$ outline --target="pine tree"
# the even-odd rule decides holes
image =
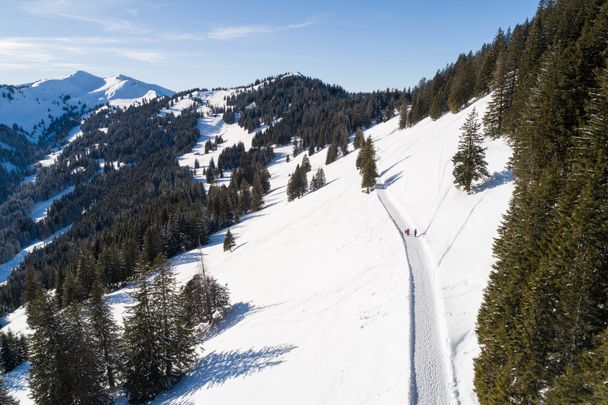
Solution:
[[[332,141],[327,150],[326,160],[325,164],[330,164],[337,160],[338,154],[338,148],[337,144]]]
[[[50,405],[70,403],[70,397],[66,398],[65,383],[68,379],[68,370],[63,354],[65,349],[64,332],[56,314],[56,308],[53,304],[51,298],[40,288],[36,294],[32,292],[26,309],[28,317],[28,323],[34,332],[30,339],[29,356],[31,367],[29,374],[29,383],[31,390],[31,397],[37,404]]]
[[[251,198],[251,207],[252,211],[257,211],[263,208],[264,204],[263,193],[264,195],[263,188],[260,176],[258,172],[256,172],[253,179]]]
[[[70,399],[69,404],[111,404],[110,398],[105,386],[105,370],[101,356],[93,342],[91,329],[83,314],[82,304],[74,303],[67,308],[61,316],[65,335],[64,342],[64,352],[59,359],[60,363],[65,363],[68,378],[61,381],[64,388],[64,400]]]
[[[110,388],[114,388],[117,384],[118,377],[120,353],[119,354],[120,343],[119,330],[113,318],[110,307],[104,300],[103,295],[105,293],[103,276],[99,271],[92,289],[89,310],[89,315],[94,347],[101,357],[105,371],[105,376],[107,384]]]
[[[223,250],[232,252],[232,249],[236,246],[236,242],[234,237],[230,230],[231,229],[228,229],[225,235],[223,246]]]
[[[342,156],[346,156],[348,153],[349,135],[348,130],[344,127],[343,127],[339,130],[339,134],[340,152]]]
[[[302,197],[306,192],[308,188],[308,184],[306,172],[298,165],[297,165],[288,182],[287,191],[288,201],[293,201],[294,199]]]
[[[301,169],[302,169],[306,172],[310,172],[311,170],[311,166],[309,158],[307,154],[305,154],[302,160]]]
[[[376,184],[376,177],[378,177],[375,155],[375,150],[371,136],[368,137],[364,145],[360,150],[359,154],[356,161],[356,165],[362,176],[362,181],[361,186],[368,194]]]
[[[251,193],[249,185],[245,179],[241,183],[238,200],[238,208],[240,213],[244,214],[248,213],[251,209],[252,199]]]
[[[157,261],[157,274],[150,290],[153,303],[152,309],[159,324],[159,345],[158,349],[161,353],[163,361],[164,377],[170,382],[175,380],[191,363],[193,359],[194,339],[192,330],[187,327],[184,312],[178,301],[178,296],[170,262],[164,256],[158,256]]]
[[[202,272],[194,276],[185,286],[182,293],[184,306],[187,316],[188,322],[188,326],[192,328],[199,324],[204,323],[208,325],[213,323],[215,314],[222,316],[226,314],[230,306],[229,292],[226,286],[222,286],[213,278]]]
[[[489,104],[483,119],[485,135],[491,138],[496,138],[502,134],[504,130],[504,118],[511,105],[511,100],[514,87],[514,73],[508,71],[505,53],[501,53],[496,60],[496,66],[492,86],[492,98]]]
[[[152,398],[165,387],[164,368],[165,364],[163,354],[159,349],[164,345],[161,341],[161,326],[160,321],[157,317],[153,307],[151,287],[146,276],[149,270],[146,264],[140,261],[137,266],[136,270],[138,274],[143,276],[138,288],[133,295],[136,303],[127,308],[127,316],[125,322],[123,340],[124,346],[123,351],[125,355],[124,374],[125,381],[124,385],[130,402],[139,404]]]
[[[12,370],[27,360],[27,345],[25,342],[25,338],[23,335],[19,336],[14,334],[9,330],[4,333],[0,332],[0,365],[5,373]]]
[[[403,129],[410,126],[409,117],[409,105],[405,102],[401,103],[400,112],[399,129]]]
[[[459,144],[459,148],[452,160],[455,166],[453,172],[454,178],[454,182],[458,187],[462,187],[467,193],[470,193],[472,182],[480,179],[489,175],[487,168],[487,163],[485,160],[485,149],[481,145],[483,138],[480,132],[480,125],[478,121],[478,116],[474,108],[467,118],[463,126],[461,127],[462,133]]]
[[[216,170],[215,163],[213,158],[212,157],[208,167],[206,171],[206,180],[208,184],[212,184],[215,182],[216,176]]]
[[[319,168],[316,173],[311,180],[310,189],[311,191],[315,191],[321,188],[326,184],[326,180],[324,172],[322,168]]]
[[[362,147],[365,142],[364,132],[361,128],[357,128],[356,132],[355,133],[354,143],[353,144],[355,149],[360,149],[358,148]]]

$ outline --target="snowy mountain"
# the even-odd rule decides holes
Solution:
[[[221,250],[225,229],[213,235],[202,251],[209,272],[230,288],[233,306],[227,318],[200,344],[197,363],[179,384],[155,398],[154,403],[347,404],[437,403],[475,403],[472,361],[479,351],[475,335],[475,318],[493,259],[490,249],[513,189],[506,165],[511,151],[503,140],[486,141],[488,165],[493,176],[469,196],[453,186],[451,158],[457,149],[460,128],[472,107],[483,113],[490,97],[483,98],[457,114],[448,113],[436,121],[426,119],[409,129],[398,129],[399,116],[367,130],[377,147],[380,188],[368,195],[360,191],[361,178],[355,167],[355,151],[326,166],[324,149],[310,157],[313,172],[323,167],[327,178],[326,186],[293,202],[287,202],[285,190],[290,175],[302,160],[303,153],[286,162],[292,147],[276,148],[276,159],[269,165],[272,191],[265,198],[267,208],[246,217],[230,229],[236,236],[237,246],[231,254]],[[192,151],[177,159],[180,165],[190,167],[199,181],[204,182],[203,169],[227,147],[242,141],[249,149],[253,135],[236,124],[226,125],[218,114],[199,119],[200,139]],[[220,104],[233,90],[194,93],[174,104],[165,113],[180,114],[180,110],[202,100],[199,110],[210,114],[209,105]],[[173,257],[176,278],[182,286],[197,273],[200,251],[195,250]],[[6,383],[12,394],[24,404],[28,403],[27,364],[7,374]],[[122,323],[125,310],[132,302],[133,284],[105,296],[118,322]],[[5,331],[28,332],[23,308],[6,317]],[[225,141],[218,149],[204,155],[204,143],[220,134]],[[417,228],[420,237],[404,236],[404,227]]]
[[[119,105],[127,105],[133,102],[149,99],[159,96],[172,96],[174,92],[159,86],[142,82],[138,80],[122,75],[101,78],[83,71],[78,71],[57,79],[43,80],[28,84],[14,86],[10,85],[0,86],[0,123],[10,126],[15,124],[31,135],[35,139],[53,120],[70,111],[87,112],[99,105],[109,103]]]

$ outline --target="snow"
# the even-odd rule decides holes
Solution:
[[[70,186],[48,199],[43,201],[38,202],[35,204],[31,214],[32,220],[33,218],[36,223],[46,218],[48,210],[52,203],[57,200],[74,190],[74,186]]]
[[[273,191],[266,198],[267,208],[251,215],[232,229],[238,244],[231,254],[222,251],[223,232],[213,235],[203,252],[208,269],[220,282],[228,284],[234,306],[228,318],[203,345],[205,355],[175,388],[159,396],[154,403],[171,404],[188,403],[308,404],[313,403],[349,404],[398,403],[407,398],[409,373],[408,334],[408,274],[405,270],[406,259],[399,236],[375,195],[361,193],[354,163],[354,153],[325,168],[328,184],[323,188],[291,203],[286,202],[285,189],[289,174],[301,160],[302,155],[288,163],[283,162],[291,147],[277,149],[277,162],[269,167]],[[183,284],[197,272],[198,251],[191,251],[175,259],[177,277]],[[324,163],[325,152],[311,156],[313,172]]]
[[[310,157],[313,173],[322,166],[327,176],[326,186],[295,201],[286,202],[286,182],[303,155],[284,162],[292,147],[276,148],[277,158],[270,166],[271,192],[265,198],[267,208],[244,217],[242,222],[231,228],[238,244],[233,252],[222,252],[223,231],[213,235],[202,251],[208,272],[230,288],[233,307],[228,316],[202,341],[202,353],[191,371],[175,387],[159,395],[152,403],[165,404],[205,403],[290,404],[388,404],[408,402],[477,404],[473,387],[473,359],[479,352],[475,334],[475,320],[493,261],[492,244],[514,188],[507,165],[511,150],[503,140],[487,141],[487,159],[492,176],[468,195],[453,186],[451,158],[456,151],[461,124],[474,106],[482,116],[488,101],[486,96],[458,114],[447,114],[435,122],[427,118],[410,129],[398,130],[398,117],[365,131],[375,139],[381,188],[369,194],[362,193],[355,165],[356,153],[352,153],[325,167],[325,150]],[[204,168],[221,150],[204,155],[204,141],[221,133],[227,147],[241,140],[249,147],[252,134],[235,125],[226,125],[218,115],[199,119],[201,137],[193,151],[179,158],[179,165],[193,167],[196,158]],[[175,277],[182,286],[198,271],[199,251],[193,250],[173,258]],[[135,284],[106,295],[119,324],[123,321]],[[22,308],[7,317],[5,328],[27,331]],[[418,238],[403,236],[402,228],[418,229]],[[204,100],[209,103],[220,92],[207,92]],[[116,403],[126,403],[123,396]]]
[[[15,368],[4,376],[4,384],[8,391],[8,393],[22,405],[34,405],[34,401],[29,396],[30,390],[28,378],[29,369],[32,368],[30,364],[26,362]]]
[[[374,137],[379,159],[379,171],[386,188],[385,192],[397,208],[403,220],[412,230],[417,228],[420,235],[417,248],[426,253],[424,258],[435,292],[435,302],[443,323],[440,327],[440,336],[449,354],[454,382],[454,393],[461,404],[477,403],[473,385],[473,359],[480,353],[475,332],[476,318],[494,259],[492,255],[492,245],[513,191],[513,183],[507,164],[512,151],[503,139],[485,141],[488,169],[493,177],[482,183],[470,196],[453,186],[451,157],[456,153],[461,127],[470,111],[475,107],[481,118],[491,97],[486,96],[457,114],[447,114],[437,121],[426,119],[410,129],[398,130],[398,117],[366,131]]]
[[[181,166],[188,166],[193,172],[196,179],[203,183],[207,183],[202,170],[208,167],[212,158],[217,166],[219,156],[224,148],[243,142],[247,150],[251,147],[252,139],[254,134],[248,132],[237,124],[224,124],[221,114],[198,119],[198,126],[201,134],[197,142],[192,151],[183,155],[178,158],[178,164]],[[205,154],[205,143],[209,140],[214,140],[215,136],[221,136],[224,142],[218,146],[217,150]],[[229,183],[230,179],[230,172],[225,170],[223,178],[219,179],[214,183],[219,185]],[[195,160],[199,161],[200,168],[195,170]]]
[[[4,263],[0,264],[0,282],[4,282],[8,277],[13,269],[19,266],[28,254],[35,250],[43,247],[50,243],[53,239],[61,235],[69,230],[71,226],[63,228],[47,238],[45,240],[36,242],[24,248],[12,259]]]
[[[25,307],[22,306],[8,315],[2,319],[3,323],[3,327],[1,329],[2,332],[10,331],[14,333],[20,333],[28,335],[32,334],[33,330],[29,326],[27,322],[27,316],[26,312]]]
[[[0,122],[9,126],[16,123],[32,135],[32,140],[36,140],[44,128],[38,127],[35,131],[33,126],[39,124],[42,118],[45,128],[50,122],[49,116],[58,117],[64,113],[64,106],[75,106],[79,111],[84,104],[86,112],[99,105],[107,103],[123,106],[160,96],[172,96],[174,92],[156,85],[145,83],[123,75],[112,76],[105,79],[81,71],[77,71],[69,75],[56,79],[38,81],[32,84],[13,87],[12,100],[6,97],[0,97]],[[0,86],[0,95],[9,93],[8,87]]]

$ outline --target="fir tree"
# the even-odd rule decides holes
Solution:
[[[409,105],[405,102],[404,101],[401,105],[400,110],[399,129],[403,129],[407,127],[410,126],[409,119]]]
[[[208,184],[212,184],[215,182],[216,176],[216,168],[215,163],[213,158],[212,157],[208,167],[206,171],[206,179]]]
[[[338,155],[338,147],[336,143],[332,142],[329,146],[327,150],[326,160],[325,164],[330,164],[334,162],[337,159]]]
[[[257,211],[263,208],[264,204],[263,194],[264,194],[261,178],[257,171],[254,176],[252,187],[251,200],[251,207],[252,211]]]
[[[82,304],[74,303],[62,313],[63,329],[65,334],[63,352],[59,360],[61,363],[65,362],[68,379],[61,381],[64,388],[64,398],[71,400],[66,403],[77,404],[111,404],[110,398],[105,386],[105,369],[102,358],[93,342],[90,326],[87,322],[83,313]]]
[[[461,129],[463,131],[459,143],[459,148],[452,160],[455,166],[453,172],[454,178],[454,182],[458,187],[462,187],[469,194],[471,190],[471,185],[473,181],[478,180],[489,175],[485,158],[485,149],[481,145],[483,138],[480,132],[480,126],[475,108],[468,116],[464,124]]]
[[[504,121],[505,115],[511,105],[511,101],[514,85],[514,73],[507,70],[505,53],[501,53],[496,60],[496,66],[492,86],[492,98],[489,104],[483,119],[485,135],[491,138],[496,138],[502,134],[504,130]]]
[[[194,337],[191,329],[187,327],[185,315],[179,302],[170,262],[164,256],[158,256],[157,261],[157,274],[150,290],[153,301],[152,309],[159,323],[159,345],[158,349],[161,353],[163,361],[164,375],[167,381],[171,382],[189,367],[193,359]]]
[[[230,230],[231,229],[228,229],[225,235],[224,241],[223,244],[223,250],[232,252],[232,249],[236,246],[236,242],[234,237]]]
[[[165,387],[165,379],[164,372],[165,360],[160,349],[164,345],[161,341],[161,325],[153,306],[151,287],[147,278],[148,268],[145,263],[139,262],[137,266],[137,273],[143,276],[139,286],[133,295],[136,303],[127,309],[123,341],[124,345],[123,351],[125,355],[124,374],[125,381],[124,385],[130,402],[139,404],[152,398]]]
[[[340,130],[339,140],[340,146],[340,150],[341,156],[346,156],[348,153],[349,135],[348,130],[344,127],[343,126]],[[311,170],[306,170],[309,171]]]
[[[251,209],[252,202],[252,198],[250,189],[249,185],[245,179],[241,184],[238,200],[238,204],[239,212],[243,214],[248,213]]]
[[[358,149],[364,145],[365,139],[363,130],[361,128],[357,128],[356,133],[355,131],[355,136],[353,145],[355,149]]]
[[[60,323],[55,313],[56,309],[51,298],[40,288],[36,294],[32,292],[27,307],[28,323],[34,332],[30,339],[29,356],[31,367],[29,374],[29,383],[31,390],[31,397],[37,404],[49,405],[70,403],[70,397],[66,398],[65,381],[69,380],[67,365],[63,355],[65,349],[64,332]]]
[[[293,201],[294,199],[302,197],[306,192],[308,188],[307,176],[305,171],[298,165],[297,165],[288,182],[287,191],[288,201]]]
[[[89,313],[93,342],[95,349],[101,356],[105,373],[107,384],[111,389],[117,385],[120,355],[119,350],[120,344],[118,328],[113,318],[110,307],[105,301],[103,297],[105,293],[103,275],[98,272],[91,294]]]
[[[375,150],[371,136],[368,137],[364,145],[360,150],[359,154],[356,161],[356,165],[362,176],[362,181],[361,186],[368,194],[376,184],[376,177],[378,177],[375,155]]]
[[[326,180],[324,172],[322,168],[319,168],[313,177],[312,177],[310,185],[310,189],[311,191],[315,191],[321,188],[326,184]]]
[[[310,172],[311,170],[311,166],[309,158],[307,154],[305,154],[302,160],[301,169],[305,171],[306,172]]]

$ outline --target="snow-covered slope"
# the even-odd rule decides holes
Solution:
[[[0,122],[9,126],[16,124],[35,137],[50,124],[52,118],[56,118],[65,113],[67,108],[74,107],[79,111],[83,108],[88,111],[98,105],[108,103],[123,105],[160,96],[172,96],[174,92],[159,86],[142,82],[126,76],[120,75],[109,77],[104,79],[82,71],[78,71],[69,75],[56,79],[38,81],[31,84],[15,86],[0,86]]]
[[[451,158],[456,151],[461,124],[472,107],[482,114],[489,99],[484,98],[458,114],[448,114],[436,121],[425,120],[410,129],[398,130],[398,117],[365,131],[375,139],[383,200],[374,192],[368,195],[360,191],[360,177],[355,168],[356,153],[352,153],[325,167],[325,150],[311,157],[313,172],[320,166],[325,169],[328,185],[293,202],[286,202],[286,182],[303,155],[284,162],[291,148],[278,148],[278,157],[270,166],[271,190],[264,209],[248,216],[232,230],[238,243],[233,253],[222,251],[223,232],[214,235],[202,251],[209,271],[221,282],[229,285],[234,306],[229,315],[203,344],[203,353],[189,374],[175,387],[159,396],[154,403],[167,404],[203,403],[252,404],[383,404],[406,403],[423,399],[436,403],[476,403],[472,382],[472,360],[479,351],[473,327],[492,262],[491,246],[513,190],[506,164],[511,150],[502,140],[487,142],[489,169],[494,175],[469,196],[453,187]],[[219,116],[200,119],[201,142],[178,162],[193,168],[195,158],[205,167],[213,154],[204,155],[199,148],[206,139],[221,133],[227,146],[252,136],[235,125],[224,125]],[[174,258],[177,280],[183,284],[198,271],[199,251],[191,251]],[[108,299],[120,321],[133,286],[109,294]],[[23,399],[27,387],[22,378],[25,367],[6,378],[10,388]],[[24,329],[22,309],[7,319],[9,329]],[[418,230],[419,238],[403,236],[404,225]],[[208,93],[207,100],[222,100]]]
[[[460,128],[473,107],[482,117],[491,96],[486,96],[457,114],[447,114],[435,122],[428,118],[409,129],[399,130],[397,117],[368,131],[374,138],[378,149],[379,169],[388,196],[410,228],[418,230],[420,248],[426,253],[424,259],[435,289],[437,311],[443,322],[440,326],[440,335],[451,362],[456,398],[462,404],[477,403],[473,387],[473,359],[479,352],[475,331],[476,316],[482,301],[482,295],[493,262],[492,245],[500,222],[507,209],[513,190],[513,182],[507,166],[512,149],[502,140],[486,141],[488,169],[492,176],[484,182],[470,196],[454,187],[451,160],[457,149]]]

